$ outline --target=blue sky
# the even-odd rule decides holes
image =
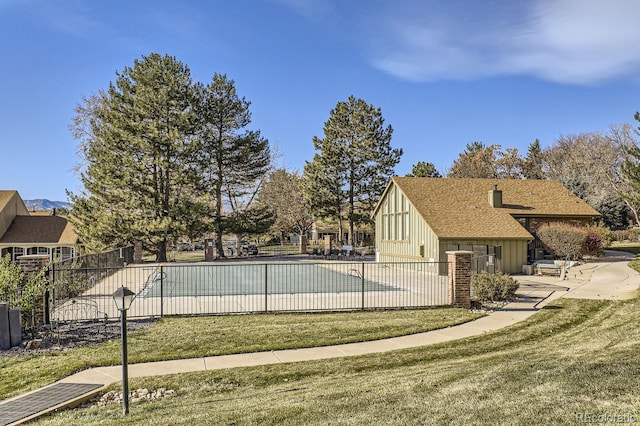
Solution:
[[[633,0],[533,0],[523,1],[481,0],[470,1],[404,0],[192,0],[0,0],[0,187],[18,190],[24,199],[66,200],[65,190],[78,191],[80,183],[74,169],[78,162],[77,145],[68,128],[78,102],[115,81],[116,73],[151,52],[173,55],[190,67],[194,80],[208,83],[217,71],[234,80],[239,94],[252,102],[252,129],[259,129],[279,152],[278,165],[301,171],[305,161],[313,158],[312,136],[323,136],[322,129],[332,107],[352,95],[380,108],[386,123],[394,128],[392,145],[405,150],[396,174],[405,175],[417,161],[430,161],[444,174],[467,144],[475,141],[518,148],[522,154],[537,137],[546,148],[561,135],[607,130],[610,125],[634,121],[640,80],[640,2]]]

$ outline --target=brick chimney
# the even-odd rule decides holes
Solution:
[[[494,183],[494,188],[488,192],[488,201],[491,206],[495,208],[499,208],[502,207],[502,191],[498,189],[498,185]]]

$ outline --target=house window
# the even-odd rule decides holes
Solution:
[[[403,193],[393,188],[389,192],[387,199],[384,201],[382,209],[382,240],[388,240],[403,241],[409,239],[409,205],[408,201]]]
[[[27,249],[27,255],[48,255],[50,250],[46,247],[32,247]]]
[[[13,261],[17,261],[18,257],[23,255],[24,253],[24,248],[20,247],[14,247],[13,250]]]
[[[61,259],[63,260],[68,259],[74,256],[74,252],[73,248],[69,247],[63,247],[62,250],[62,254]]]

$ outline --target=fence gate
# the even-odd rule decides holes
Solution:
[[[52,324],[69,321],[80,320],[96,320],[105,318],[105,313],[102,306],[112,301],[113,288],[108,292],[103,291],[98,284],[103,280],[121,270],[129,263],[133,262],[133,247],[126,247],[103,253],[80,256],[51,264],[48,271],[49,284],[47,292],[46,322]]]

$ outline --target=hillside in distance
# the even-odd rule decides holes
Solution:
[[[24,200],[25,205],[29,211],[44,211],[51,210],[54,208],[65,208],[69,209],[70,207],[69,203],[60,201],[51,201],[47,199],[36,199],[32,200]]]

